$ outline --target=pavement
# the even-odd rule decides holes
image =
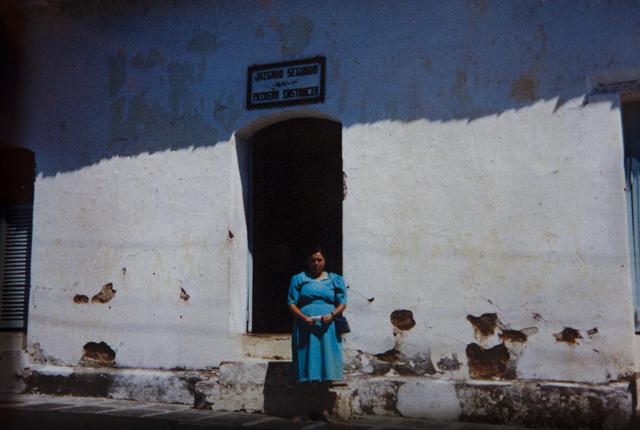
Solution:
[[[341,422],[329,423],[308,420],[297,422],[288,419],[258,414],[197,410],[187,405],[156,403],[88,397],[53,396],[26,394],[0,395],[0,429],[15,430],[44,428],[72,430],[81,429],[102,430],[131,429],[142,430],[146,429],[163,430],[210,429],[311,430],[340,430],[344,429],[399,430],[423,429],[430,430],[517,430],[523,427],[441,421],[408,419],[399,417],[368,416]]]

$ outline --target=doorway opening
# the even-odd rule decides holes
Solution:
[[[249,140],[251,181],[251,221],[250,244],[253,263],[249,330],[254,333],[288,333],[291,329],[291,316],[286,305],[286,301],[290,279],[295,274],[305,269],[304,249],[319,244],[327,251],[327,261],[326,270],[342,273],[342,212],[343,186],[341,132],[341,124],[330,120],[313,118],[300,118],[280,122],[260,130]]]

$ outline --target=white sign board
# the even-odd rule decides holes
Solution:
[[[325,65],[325,57],[318,57],[310,59],[281,63],[251,66],[248,70],[247,103],[247,109],[265,108],[308,103],[324,103]]]

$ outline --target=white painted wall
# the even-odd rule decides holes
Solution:
[[[217,366],[220,361],[267,355],[277,349],[244,334],[248,271],[243,146],[251,132],[278,118],[313,114],[343,122],[343,158],[349,193],[344,203],[344,269],[350,288],[351,347],[374,354],[399,346],[406,355],[430,358],[434,364],[455,353],[462,365],[458,371],[438,373],[441,378],[468,378],[465,346],[476,341],[466,316],[494,312],[509,329],[538,327],[516,359],[519,378],[602,382],[627,376],[634,369],[632,312],[619,104],[615,95],[583,99],[593,76],[640,75],[635,24],[640,10],[591,2],[577,15],[569,5],[539,3],[441,2],[295,2],[228,2],[149,5],[110,5],[52,8],[34,3],[24,7],[28,25],[22,122],[16,125],[23,145],[35,151],[39,174],[36,183],[29,345],[37,344],[52,362],[74,365],[80,358],[84,343],[106,341],[116,352],[117,366],[158,368]],[[307,107],[252,111],[244,109],[246,70],[251,65],[317,56],[326,55],[328,68],[326,103]],[[394,337],[388,315],[395,309],[411,309],[417,324],[407,335]],[[74,304],[74,294],[92,295],[110,281],[118,292],[108,304]],[[566,326],[580,330],[584,339],[570,346],[552,337]],[[187,303],[179,298],[181,286],[191,296]],[[585,331],[596,327],[599,333],[590,338]],[[496,334],[484,347],[500,343]]]
[[[626,218],[619,112],[610,101],[593,102],[585,106],[576,98],[554,113],[554,102],[541,102],[520,111],[476,120],[443,124],[418,121],[407,124],[385,122],[345,129],[345,168],[351,184],[345,206],[345,271],[352,285],[350,313],[355,330],[350,340],[360,350],[377,352],[392,348],[394,339],[388,317],[394,309],[412,309],[417,324],[407,341],[418,351],[431,354],[434,363],[444,356],[464,358],[466,345],[475,341],[467,314],[497,313],[500,322],[512,329],[539,328],[538,334],[531,336],[518,364],[518,375],[524,378],[603,382],[624,375],[632,366],[632,334]],[[567,326],[582,330],[578,346],[555,341],[553,334]],[[485,345],[489,347],[499,344],[497,335]],[[598,333],[590,338],[585,331],[597,327]],[[388,152],[389,142],[394,142],[394,152]],[[464,366],[455,376],[466,375]]]

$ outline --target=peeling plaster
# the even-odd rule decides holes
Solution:
[[[113,288],[113,283],[108,283],[103,286],[100,291],[91,298],[91,303],[107,303],[112,300],[116,292]]]
[[[510,358],[509,350],[502,344],[497,345],[487,350],[474,342],[466,347],[466,353],[468,360],[469,371],[472,378],[481,379],[492,379],[496,378],[513,379],[517,376],[511,370],[508,365]]]
[[[476,317],[472,315],[467,315],[467,320],[473,325],[474,329],[475,337],[480,341],[484,340],[492,336],[495,332],[498,322],[497,314],[493,313],[487,313],[480,316],[481,317]]]
[[[579,331],[573,328],[569,327],[565,327],[561,332],[555,333],[553,335],[557,342],[564,342],[571,345],[579,345],[578,339],[583,339]]]
[[[115,367],[115,362],[116,352],[108,345],[104,342],[87,342],[83,348],[84,352],[80,360],[79,365],[87,367]]]
[[[84,295],[76,294],[73,298],[74,303],[80,304],[89,302],[89,300],[88,296]]]
[[[390,319],[393,326],[400,330],[406,331],[411,329],[417,324],[413,318],[413,313],[409,310],[396,310],[391,313]]]

